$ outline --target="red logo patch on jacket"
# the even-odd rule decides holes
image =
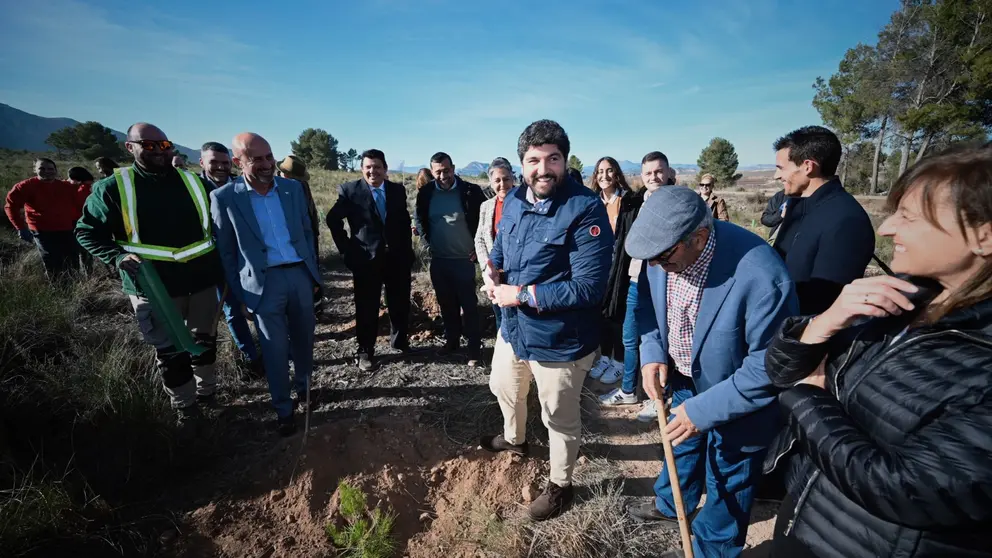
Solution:
[[[590,235],[593,237],[597,237],[600,235],[601,231],[600,227],[596,225],[594,225],[590,227]]]

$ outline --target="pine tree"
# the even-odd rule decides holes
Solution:
[[[736,172],[739,164],[738,157],[732,143],[725,139],[717,137],[711,140],[710,144],[703,149],[697,161],[700,176],[707,173],[712,174],[716,180],[718,186],[723,188],[732,187],[743,175]]]

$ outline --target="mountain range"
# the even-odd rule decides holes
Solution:
[[[0,148],[38,152],[55,151],[45,141],[51,133],[61,129],[79,124],[75,119],[61,117],[43,117],[28,113],[0,102]],[[488,170],[490,164],[474,161],[465,166],[457,169],[457,173],[466,177],[476,177]],[[640,164],[627,160],[619,161],[622,172],[628,175],[640,174]],[[681,173],[694,174],[699,170],[697,165],[676,163],[671,166]],[[774,165],[762,164],[739,167],[738,171],[764,171],[774,169]],[[389,169],[394,172],[415,173],[428,165],[408,166],[401,163],[401,167]],[[177,144],[178,150],[194,161],[199,158],[199,151]],[[594,171],[594,165],[589,165],[582,168],[583,177],[590,177]],[[111,131],[122,142],[126,134],[116,130]],[[520,166],[513,165],[514,173],[519,174],[521,170]]]
[[[38,152],[54,151],[53,147],[44,143],[50,134],[61,129],[79,124],[80,122],[70,118],[60,117],[51,118],[34,115],[2,103],[0,103],[0,148]],[[178,151],[184,154],[194,161],[199,159],[199,151],[177,144]],[[115,130],[111,130],[120,141],[125,140],[125,133]]]

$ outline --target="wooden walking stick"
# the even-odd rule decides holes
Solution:
[[[682,540],[683,551],[685,558],[694,558],[690,531],[686,515],[684,502],[681,491],[681,487],[676,467],[675,458],[672,444],[665,432],[667,425],[667,411],[663,395],[661,400],[656,400],[655,403],[658,407],[658,419],[666,461],[666,467],[672,489],[673,499]]]

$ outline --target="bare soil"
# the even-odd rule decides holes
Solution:
[[[350,277],[330,260],[325,280],[328,309],[317,329],[311,418],[308,431],[283,440],[274,431],[266,384],[260,380],[245,384],[227,381],[220,409],[213,413],[210,434],[224,458],[191,474],[188,483],[165,497],[174,511],[174,522],[161,530],[159,555],[190,557],[329,557],[337,555],[324,530],[327,524],[339,521],[337,487],[342,479],[365,490],[369,505],[394,512],[398,555],[417,558],[542,555],[529,552],[529,538],[548,536],[605,506],[618,509],[624,499],[649,497],[663,459],[657,425],[636,422],[637,406],[601,409],[594,397],[610,388],[590,381],[585,393],[583,446],[576,474],[578,501],[574,509],[555,521],[533,527],[525,518],[527,505],[547,475],[547,433],[540,421],[536,400],[531,400],[528,432],[533,454],[529,459],[489,454],[477,447],[479,435],[500,431],[500,410],[488,388],[488,369],[467,367],[464,355],[445,359],[436,355],[443,338],[435,299],[420,277],[415,283],[411,341],[423,351],[404,356],[388,350],[388,321],[382,317],[379,342],[382,364],[372,373],[361,373],[353,363],[355,323]],[[747,545],[755,548],[770,537],[775,507],[758,503]],[[657,554],[679,544],[678,532],[652,529]],[[620,483],[619,501],[597,502],[605,488]],[[496,327],[490,318],[486,323],[488,358]],[[607,549],[587,556],[615,556]],[[763,556],[760,547],[748,551],[750,556]]]

